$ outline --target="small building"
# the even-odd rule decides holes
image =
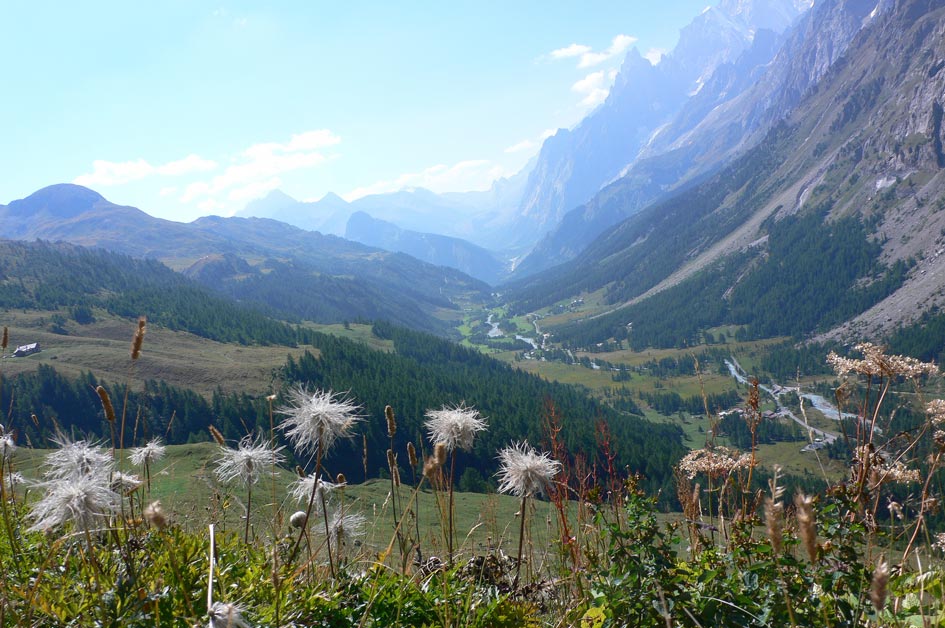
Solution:
[[[13,357],[23,357],[40,352],[41,350],[40,346],[38,342],[20,346],[13,352]]]

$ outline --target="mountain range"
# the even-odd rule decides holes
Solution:
[[[458,308],[457,304],[466,298],[483,299],[489,286],[456,270],[428,264],[406,255],[364,246],[338,237],[307,231],[271,219],[205,217],[186,224],[155,218],[138,209],[113,204],[94,191],[72,184],[57,184],[38,191],[28,197],[0,207],[0,237],[19,240],[45,240],[66,242],[160,261],[238,299],[281,310],[287,314],[321,322],[361,319],[382,319],[425,330],[446,333],[448,327],[435,313]]]
[[[548,138],[531,167],[487,191],[448,195],[416,189],[346,201],[332,194],[315,203],[302,203],[276,191],[244,211],[273,217],[202,218],[188,225],[155,219],[135,208],[116,206],[91,190],[69,185],[52,186],[0,209],[0,237],[59,240],[158,259],[229,296],[314,320],[385,317],[410,326],[445,333],[463,304],[487,302],[525,236],[548,228],[546,237],[515,269],[512,281],[498,287],[514,312],[525,313],[591,296],[582,312],[544,326],[562,340],[577,346],[617,339],[661,345],[697,343],[706,330],[734,325],[753,336],[789,335],[824,338],[882,336],[930,315],[945,299],[941,280],[945,258],[945,131],[945,9],[925,0],[821,0],[814,6],[796,0],[729,0],[699,16],[682,34],[678,47],[656,66],[631,51],[606,102],[576,127]],[[343,229],[349,240],[313,231]]]
[[[601,292],[605,305],[594,316],[560,331],[584,343],[648,331],[659,335],[665,345],[696,341],[700,329],[726,324],[753,324],[757,335],[822,333],[827,338],[884,335],[942,304],[945,186],[942,117],[945,83],[945,9],[927,1],[865,2],[825,0],[795,27],[756,85],[706,118],[689,136],[697,153],[715,145],[731,156],[671,195],[641,209],[634,205],[635,184],[626,177],[609,187],[592,205],[631,215],[582,250],[573,261],[511,285],[508,293],[524,311],[582,294]],[[779,319],[769,312],[794,313],[794,319]],[[705,144],[712,137],[729,140]]]

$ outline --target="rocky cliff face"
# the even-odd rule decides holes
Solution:
[[[682,30],[678,46],[655,67],[633,50],[628,55],[605,102],[572,131],[561,131],[543,145],[520,205],[517,229],[532,234],[533,240],[552,229],[568,211],[590,199],[604,184],[618,176],[649,141],[657,129],[673,119],[692,94],[699,93],[718,67],[734,60],[751,45],[759,29],[782,33],[810,2],[790,0],[729,0],[708,9]]]
[[[611,298],[614,317],[658,295],[685,293],[686,300],[725,310],[726,297],[753,280],[754,269],[763,266],[768,255],[785,249],[777,234],[804,220],[809,234],[831,233],[832,224],[856,224],[876,256],[875,266],[861,268],[850,291],[877,289],[875,299],[851,305],[843,323],[826,333],[820,322],[809,327],[835,338],[879,337],[935,308],[945,306],[945,162],[943,120],[945,105],[945,6],[925,0],[900,0],[879,3],[833,0],[818,5],[821,21],[804,22],[791,37],[793,54],[779,53],[786,63],[771,68],[753,91],[755,120],[769,119],[768,132],[748,151],[701,182],[630,217],[594,241],[572,264],[542,274],[528,285],[522,303],[538,303],[543,291],[556,290],[562,298],[603,289]],[[805,253],[807,268],[793,299],[822,298],[838,260],[816,248]],[[709,289],[705,278],[719,277],[724,265],[738,264],[739,272],[730,275],[732,284]],[[609,203],[625,202],[619,185],[608,187]],[[736,129],[752,121],[744,114]],[[763,93],[764,84],[777,91]],[[781,274],[766,276],[777,282]]]
[[[722,167],[739,154],[762,139],[772,125],[788,116],[803,98],[842,56],[858,33],[867,25],[892,7],[891,0],[824,0],[804,15],[782,37],[771,31],[757,31],[751,45],[732,61],[720,64],[670,121],[666,123],[622,170],[618,179],[585,205],[576,208],[562,218],[560,227],[551,232],[517,268],[520,277],[570,259],[586,247],[594,237],[647,205]],[[748,4],[731,2],[719,6],[753,15]],[[806,4],[795,4],[793,10],[805,8]]]

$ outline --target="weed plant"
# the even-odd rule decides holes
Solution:
[[[345,501],[346,478],[327,476],[333,441],[353,436],[360,415],[352,397],[297,387],[286,395],[290,405],[270,408],[270,434],[248,434],[235,451],[219,438],[217,473],[222,481],[238,481],[242,490],[207,504],[206,522],[176,521],[149,497],[165,447],[157,440],[130,451],[146,481],[119,470],[114,446],[60,436],[39,481],[25,482],[16,471],[16,426],[0,427],[0,572],[0,626],[233,626],[447,626],[451,627],[568,626],[599,628],[614,626],[945,626],[944,534],[929,525],[939,505],[940,466],[945,444],[945,400],[924,400],[921,383],[938,369],[864,344],[859,358],[828,357],[843,382],[837,400],[858,418],[845,433],[852,456],[849,477],[817,495],[787,494],[778,471],[759,490],[755,447],[743,453],[708,443],[679,462],[676,471],[680,515],[658,513],[656,496],[643,493],[639,476],[614,467],[613,443],[605,426],[598,430],[599,452],[569,452],[560,436],[562,419],[549,403],[544,418],[547,454],[521,442],[499,452],[501,489],[518,499],[517,520],[506,522],[506,534],[483,552],[474,550],[453,527],[454,449],[467,447],[487,423],[465,405],[430,411],[430,456],[421,456],[412,442],[406,452],[409,483],[393,446],[397,425],[392,407],[385,412],[391,444],[389,508],[394,520],[387,545],[367,544],[361,536],[369,521],[356,502]],[[281,432],[300,460],[309,455],[314,473],[298,468],[298,480],[283,497],[271,481],[265,527],[250,528],[252,490],[283,463]],[[881,409],[891,390],[906,388],[925,415],[924,422],[894,434]],[[437,495],[442,545],[423,546],[417,515],[418,493],[426,488]],[[230,531],[219,525],[238,494],[245,495],[245,524]],[[745,420],[753,435],[761,420],[756,387],[746,399]],[[547,498],[554,514],[543,521],[535,517],[534,501]],[[535,542],[536,530],[544,526],[552,542]],[[132,350],[140,360],[142,326]],[[906,499],[898,498],[902,486],[914,487]]]

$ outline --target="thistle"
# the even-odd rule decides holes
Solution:
[[[47,480],[57,480],[84,476],[88,475],[107,479],[111,472],[114,465],[114,459],[112,455],[91,442],[81,440],[73,442],[61,435],[51,439],[60,447],[46,457],[46,468],[44,475]]]
[[[364,516],[358,513],[344,513],[339,510],[332,515],[328,525],[328,540],[331,546],[335,547],[340,562],[345,552],[346,547],[362,536],[363,537],[366,520]]]
[[[451,453],[449,484],[448,517],[448,526],[447,541],[450,564],[453,560],[453,541],[454,489],[456,454],[455,449],[471,450],[476,433],[487,429],[487,424],[476,409],[461,404],[453,407],[444,406],[439,410],[427,410],[425,426],[434,445],[435,454],[438,462],[442,456],[444,462],[446,450]]]
[[[452,453],[456,449],[471,450],[476,433],[486,430],[488,426],[477,410],[461,404],[453,407],[444,406],[441,410],[429,410],[426,414],[427,419],[425,423],[430,439],[434,444],[443,443],[448,451]]]
[[[209,610],[209,628],[249,628],[249,624],[242,618],[243,609],[236,605],[219,602],[214,602]]]
[[[15,453],[16,447],[12,432],[6,431],[1,423],[0,426],[0,465],[6,463],[13,455]]]
[[[363,419],[359,415],[360,407],[350,398],[329,391],[316,390],[313,394],[300,385],[288,393],[293,404],[281,408],[277,411],[287,417],[279,425],[296,449],[303,453],[314,454],[316,458],[314,477],[320,477],[322,458],[338,438],[351,438],[354,425]],[[317,484],[313,484],[306,512],[306,518],[310,518],[316,501]],[[290,563],[296,558],[303,534],[299,533],[290,555]],[[329,545],[329,561],[333,574],[334,569]]]
[[[360,408],[352,399],[327,391],[317,390],[310,394],[305,388],[299,387],[290,391],[289,395],[292,401],[292,405],[280,408],[278,412],[286,417],[279,426],[285,433],[296,449],[303,453],[313,454],[321,451],[322,455],[329,450],[337,439],[351,437],[354,425],[363,418],[358,415]]]
[[[121,497],[108,485],[108,476],[101,474],[96,475],[86,474],[53,479],[40,484],[46,490],[45,495],[32,506],[31,517],[35,522],[28,531],[47,531],[71,522],[87,533],[94,523],[108,518],[117,512]]]
[[[263,442],[261,435],[255,438],[251,435],[246,435],[239,443],[236,450],[222,446],[215,473],[221,481],[226,483],[237,480],[247,488],[246,522],[245,526],[244,541],[248,543],[252,498],[252,486],[257,483],[262,472],[267,470],[272,473],[274,467],[284,461],[284,457],[281,453],[282,447],[274,449],[267,443]]]
[[[151,489],[151,483],[150,468],[152,464],[159,461],[165,457],[166,453],[166,448],[158,437],[148,442],[145,446],[141,447],[131,448],[129,456],[130,460],[133,465],[144,468],[144,470],[149,496]]]
[[[554,477],[561,470],[561,463],[553,459],[546,453],[539,453],[524,441],[502,450],[499,455],[500,467],[498,475],[500,481],[499,492],[514,494],[522,498],[520,512],[520,535],[516,568],[516,574],[513,584],[513,589],[518,584],[522,560],[522,552],[525,530],[526,510],[528,497],[545,490]]]
[[[313,475],[305,477],[302,477],[296,480],[290,485],[289,490],[292,497],[299,503],[303,503],[307,501],[314,492],[316,496],[316,503],[315,508],[317,513],[321,514],[321,505],[327,503],[330,493],[344,484],[327,482]]]

